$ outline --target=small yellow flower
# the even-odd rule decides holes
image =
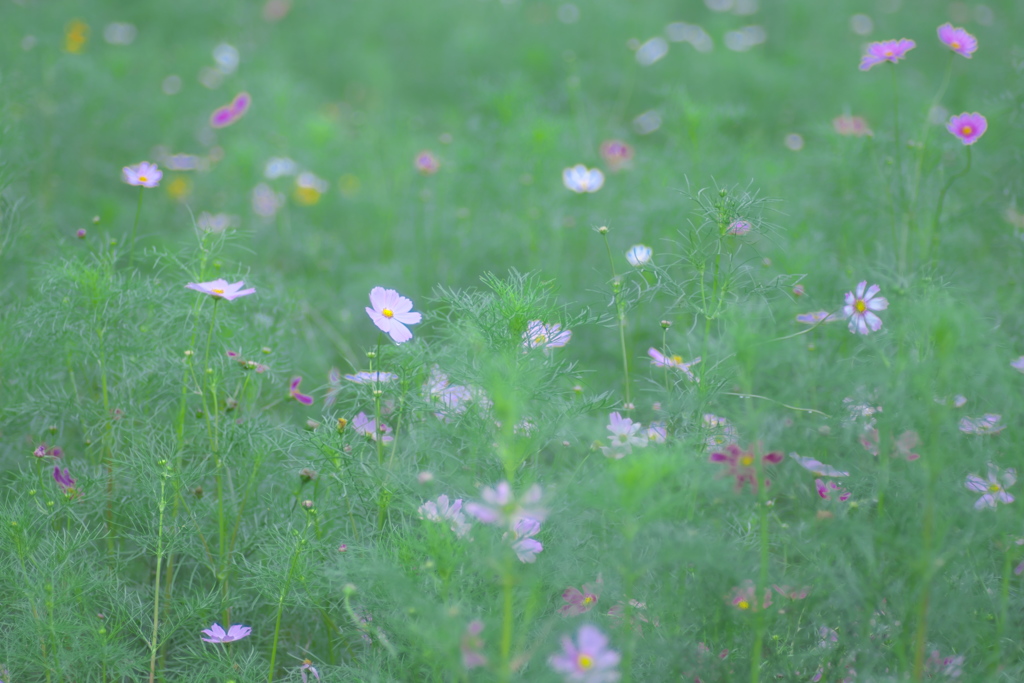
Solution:
[[[81,20],[76,19],[67,24],[65,35],[65,47],[66,51],[73,54],[77,54],[81,52],[87,42],[89,33],[89,26]]]

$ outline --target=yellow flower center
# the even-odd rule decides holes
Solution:
[[[890,50],[886,50],[884,54],[887,57],[892,57],[894,53],[893,50],[889,49]]]
[[[148,177],[144,175],[139,175],[138,178],[139,181],[145,183],[143,182],[148,182]]]
[[[672,362],[676,364],[682,364],[683,360],[681,356],[677,355],[673,355],[671,358]]]
[[[861,299],[855,300],[854,309],[859,313],[863,313],[867,310],[867,306],[865,301]]]
[[[745,467],[752,465],[754,458],[749,455],[745,455],[740,458],[740,464]]]
[[[210,290],[216,294],[222,294],[224,293],[224,289],[214,288]]]
[[[579,654],[577,658],[577,664],[579,668],[585,670],[589,670],[593,665],[593,658],[588,655],[584,654]]]
[[[743,599],[738,602],[736,606],[743,610],[745,610],[749,609],[750,605],[750,604],[747,600]]]
[[[303,665],[310,666],[312,665],[312,661],[308,659],[304,659],[303,661]]]
[[[384,317],[389,318],[393,318],[394,314],[392,310],[388,308],[384,308],[381,313]]]
[[[955,50],[960,48],[961,46],[959,42],[960,41],[952,41],[950,44],[951,48]]]
[[[970,136],[973,132],[973,127],[969,125],[964,125],[961,129],[961,133],[965,136]]]
[[[587,595],[584,599],[582,604],[587,605],[591,604],[593,601],[593,596]]]
[[[991,492],[997,492],[1001,490],[1001,486],[997,483],[993,483],[988,486],[988,490]]]
[[[535,336],[533,341],[535,345],[541,345],[546,343],[547,339],[546,335],[540,334]]]

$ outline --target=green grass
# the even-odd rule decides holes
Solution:
[[[281,22],[266,21],[257,2],[136,4],[8,3],[0,13],[0,617],[0,681],[12,681],[299,680],[307,657],[326,681],[559,681],[547,660],[586,623],[608,635],[623,681],[810,681],[821,666],[822,680],[942,680],[929,656],[963,657],[961,681],[1015,681],[1024,677],[1018,502],[978,511],[964,479],[996,466],[1021,469],[1022,377],[1009,363],[1024,352],[1020,170],[1024,8],[1005,0],[982,6],[930,3],[768,2],[751,16],[713,12],[700,2],[578,2],[579,22],[563,24],[558,2],[478,0],[386,3],[297,2]],[[503,529],[475,521],[467,537],[419,516],[420,505],[443,494],[468,504],[505,479],[519,495],[537,483],[547,510],[535,563],[518,562]],[[739,492],[711,457],[705,413],[728,418],[742,447],[812,457],[847,472],[848,503],[819,498],[812,475],[790,458],[757,469],[772,485]],[[797,313],[838,309],[859,280],[878,283],[889,302],[880,332],[854,336],[843,322],[808,328],[793,322]],[[990,128],[971,149],[971,172],[950,185],[934,243],[928,235],[943,186],[966,165],[965,146],[926,116],[948,66],[951,81],[939,102],[948,114],[982,111]],[[409,344],[393,345],[363,313],[373,286],[398,289],[424,316]],[[201,155],[205,170],[165,173],[159,188],[144,189],[135,255],[128,254],[139,191],[119,181],[122,166],[161,159],[160,151]],[[629,50],[679,20],[704,26],[716,44],[707,54],[676,42],[660,62],[643,68]],[[665,421],[669,440],[606,459],[611,411],[645,424]],[[329,184],[313,205],[298,202],[293,178],[264,179],[269,158],[288,157]],[[864,42],[902,36],[918,42],[904,62],[858,71]],[[239,49],[240,66],[212,90],[197,80],[221,41]],[[580,162],[607,172],[601,191],[578,196],[561,185],[561,170]],[[565,348],[524,350],[522,339],[534,319],[573,330]],[[934,36],[944,21],[967,27],[981,44],[971,61],[951,54]],[[257,295],[218,303],[184,285],[222,277],[257,288]],[[597,606],[581,616],[559,616],[563,591],[602,579]],[[253,106],[234,126],[212,131],[209,114],[243,90]],[[436,365],[468,397],[459,412],[424,388]],[[724,33],[754,23],[766,29],[767,42],[744,53],[725,49]],[[200,632],[215,622],[251,626],[249,637],[226,645],[201,643]],[[264,181],[287,199],[272,219],[254,214],[250,193]],[[399,377],[380,386],[327,381],[332,366],[343,373],[380,368]],[[635,147],[631,167],[611,173],[598,148],[612,137]],[[698,383],[649,362],[650,346],[693,361]],[[477,619],[487,665],[466,671],[459,650]],[[1000,413],[1005,430],[989,436],[961,433],[960,418]],[[867,118],[873,137],[839,137],[831,120],[845,112]],[[850,418],[849,400],[874,407],[880,456],[864,449],[868,418]],[[76,491],[66,496],[53,479],[54,461],[32,451],[59,446]],[[378,443],[355,431],[358,412],[389,424],[395,440]],[[202,211],[238,217],[227,234],[208,234],[196,226]],[[103,27],[118,20],[139,29],[131,46],[104,43]],[[77,18],[91,29],[80,53],[65,50],[65,28]],[[653,262],[637,270],[623,256],[637,242],[653,247]],[[439,156],[439,173],[422,176],[412,164],[421,149]],[[808,595],[759,604],[773,583]],[[849,17],[863,11],[874,20],[870,36],[853,34]],[[894,440],[911,429],[921,437],[909,462]],[[654,109],[662,126],[641,136],[632,121]],[[298,375],[313,407],[290,400],[287,383]],[[759,597],[744,610],[732,601],[748,580]],[[754,223],[748,236],[724,234],[737,218]],[[228,349],[269,369],[259,373],[226,356]],[[180,93],[161,91],[168,75],[181,77]],[[935,401],[959,393],[968,399],[961,408]],[[821,628],[836,631],[835,646],[821,647]]]

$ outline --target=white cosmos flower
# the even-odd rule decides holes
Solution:
[[[626,259],[633,267],[642,267],[650,261],[652,256],[652,249],[642,244],[638,244],[631,247],[626,253]]]
[[[856,334],[867,334],[880,330],[883,321],[873,312],[884,310],[889,306],[886,298],[876,296],[880,291],[879,285],[872,285],[868,289],[866,281],[861,281],[853,292],[846,293],[843,314],[849,318],[849,330]]]
[[[563,170],[563,184],[569,189],[577,193],[593,193],[598,191],[603,186],[604,180],[604,175],[598,168],[588,169],[584,164],[580,164]]]

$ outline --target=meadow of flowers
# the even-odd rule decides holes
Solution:
[[[855,2],[463,0],[411,3],[263,0],[245,3],[8,2],[0,15],[0,683],[152,681],[840,682],[1024,680],[1024,526],[1015,471],[1024,465],[1024,208],[1024,37],[1024,7],[1011,0],[970,3]]]

